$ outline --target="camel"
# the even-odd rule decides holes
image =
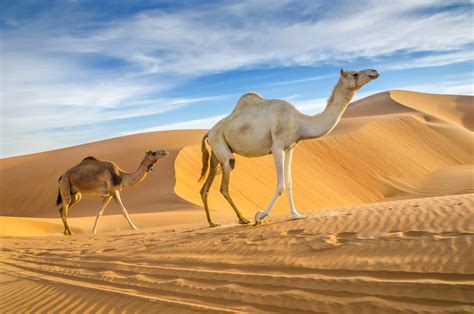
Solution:
[[[318,138],[332,131],[339,121],[355,92],[369,82],[379,76],[378,72],[372,69],[368,69],[360,71],[349,71],[341,69],[339,79],[330,96],[324,111],[318,114],[310,116],[303,114],[287,101],[276,99],[266,99],[254,92],[244,94],[239,100],[235,108],[229,115],[218,122],[203,136],[201,145],[202,155],[202,167],[200,181],[204,178],[209,168],[209,174],[200,191],[202,200],[210,227],[220,226],[213,222],[210,216],[207,199],[209,190],[217,173],[218,167],[222,169],[222,179],[220,191],[234,210],[241,224],[249,224],[248,220],[244,218],[234,203],[229,193],[229,185],[231,172],[235,166],[234,153],[250,158],[273,154],[277,179],[277,185],[275,194],[266,209],[258,211],[255,215],[255,225],[260,224],[264,218],[270,214],[273,206],[280,196],[286,189],[289,202],[290,212],[293,219],[300,219],[306,217],[297,211],[294,205],[292,191],[291,163],[294,149],[297,143],[302,140]],[[210,147],[211,153],[206,149],[206,139]]]
[[[135,185],[143,181],[158,160],[168,155],[168,151],[162,150],[157,151],[148,151],[137,170],[131,173],[122,171],[115,163],[111,162],[98,160],[94,157],[86,157],[77,165],[69,169],[59,179],[59,191],[56,205],[60,206],[59,210],[64,226],[64,235],[72,235],[68,226],[67,219],[68,210],[80,201],[81,194],[102,197],[103,201],[95,221],[92,232],[96,234],[98,223],[106,208],[111,199],[114,198],[121,208],[123,214],[132,229],[138,229],[131,220],[125,207],[122,202],[120,195],[121,190]]]

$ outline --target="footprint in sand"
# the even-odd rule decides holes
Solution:
[[[436,234],[426,231],[406,231],[402,233],[403,236],[408,237],[421,237],[432,236]]]
[[[292,230],[288,230],[282,231],[282,233],[281,234],[285,236],[292,236],[299,235],[303,233],[304,233],[304,229],[290,229]]]
[[[343,244],[338,242],[337,237],[334,235],[326,236],[320,235],[320,236],[312,238],[307,244],[311,249],[311,250],[315,252],[319,252],[334,249],[339,247]]]
[[[342,232],[335,235],[338,242],[343,244],[346,243],[351,242],[355,240],[357,240],[357,233],[355,232]]]
[[[358,239],[356,232],[344,232],[335,234],[327,235],[323,235],[313,236],[308,242],[308,246],[314,251],[321,251],[333,249],[338,248],[348,243],[352,242],[356,242]]]
[[[33,255],[38,256],[44,256],[49,255],[49,252],[41,251],[39,252],[33,252]]]

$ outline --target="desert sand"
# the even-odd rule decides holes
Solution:
[[[294,204],[308,218],[290,221],[286,197],[279,200],[270,217],[257,227],[237,225],[235,214],[219,192],[219,180],[212,186],[209,201],[214,219],[221,227],[209,229],[200,200],[198,179],[201,165],[200,141],[206,130],[168,131],[133,135],[42,153],[0,160],[0,227],[2,253],[0,257],[0,311],[8,313],[39,312],[105,313],[110,312],[333,312],[337,313],[430,312],[472,313],[474,309],[474,97],[466,96],[425,94],[405,91],[386,91],[352,103],[333,132],[320,139],[301,142],[295,150],[293,168]],[[97,236],[90,233],[101,200],[86,197],[71,210],[69,222],[73,235],[66,237],[55,205],[58,176],[88,155],[115,162],[124,170],[132,171],[137,168],[146,150],[167,149],[170,153],[140,185],[123,191],[122,198],[134,222],[141,230],[131,231],[116,205],[111,202],[99,225]],[[246,217],[252,220],[256,210],[264,208],[272,197],[276,183],[271,156],[249,160],[238,156],[230,190],[234,200]]]

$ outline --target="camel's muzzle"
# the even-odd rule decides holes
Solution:
[[[379,73],[377,72],[374,74],[367,75],[372,79],[375,79],[379,77]]]

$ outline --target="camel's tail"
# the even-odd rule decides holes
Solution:
[[[209,165],[209,157],[210,155],[208,149],[207,151],[206,142],[207,137],[208,139],[208,134],[207,134],[203,137],[201,145],[202,159],[202,166],[201,175],[198,181],[198,182],[202,180],[205,176],[207,172]]]
[[[62,203],[62,199],[61,194],[59,188],[58,190],[58,194],[57,198],[56,205],[60,205]],[[58,182],[61,180],[62,176],[60,178],[59,176]]]
[[[58,194],[56,204],[57,205],[59,206],[62,202],[62,198],[59,190],[58,189]]]

